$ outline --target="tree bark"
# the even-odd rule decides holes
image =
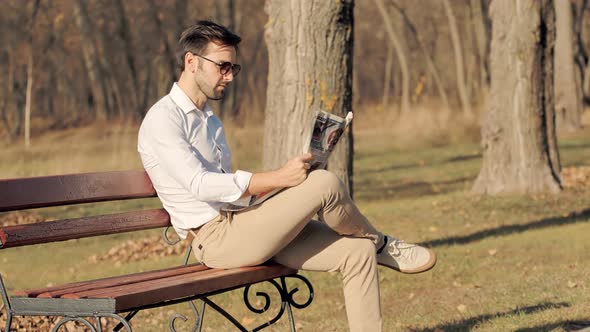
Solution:
[[[394,26],[384,5],[383,0],[375,0],[375,2],[385,25],[385,28],[391,43],[393,45],[396,52],[400,67],[402,78],[401,114],[407,114],[410,110],[410,75],[408,63],[403,47],[402,43],[394,28]]]
[[[265,29],[265,38],[269,52],[269,69],[265,123],[264,152],[264,165],[266,169],[277,168],[289,159],[301,153],[308,143],[304,139],[311,130],[311,123],[316,111],[322,110],[343,116],[352,109],[352,62],[353,40],[353,0],[334,1],[301,1],[297,0],[281,1],[266,0],[265,11],[270,17]],[[340,177],[352,193],[352,166],[353,144],[351,127],[340,141],[333,152],[328,167]]]
[[[561,191],[559,154],[555,132],[555,119],[553,95],[553,54],[555,38],[555,21],[553,3],[549,0],[493,0],[490,8],[493,25],[491,52],[491,89],[482,128],[483,164],[473,188],[473,192],[483,194],[557,192]]]
[[[583,107],[583,99],[580,81],[579,72],[575,63],[574,43],[575,41],[573,32],[574,26],[572,8],[570,0],[554,0],[556,23],[556,37],[554,67],[555,101],[555,106],[558,128],[565,131],[573,131],[581,128],[581,115]]]
[[[465,80],[464,65],[463,52],[456,20],[449,0],[443,0],[443,3],[448,20],[455,57],[455,61],[457,81],[457,87],[464,116],[468,118],[473,116],[470,99],[468,94]]]

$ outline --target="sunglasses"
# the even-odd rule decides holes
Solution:
[[[220,68],[220,72],[223,76],[224,75],[228,74],[231,69],[233,77],[237,76],[241,69],[241,65],[237,64],[231,64],[233,63],[227,61],[218,63],[218,62],[212,60],[194,53],[193,54],[201,58],[213,63],[219,67]]]

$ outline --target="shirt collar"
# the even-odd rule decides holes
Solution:
[[[185,113],[189,113],[196,110],[199,110],[185,92],[181,89],[177,83],[174,83],[171,89],[169,94],[171,98],[178,107]],[[213,115],[212,108],[206,103],[202,112],[206,117]]]

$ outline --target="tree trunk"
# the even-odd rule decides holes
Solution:
[[[382,0],[375,0],[375,2],[384,22],[386,31],[390,40],[390,42],[395,48],[400,67],[402,78],[402,86],[401,109],[401,114],[407,114],[410,110],[410,75],[408,63],[403,47],[399,37],[396,33],[393,24]]]
[[[25,117],[24,121],[25,125],[25,148],[29,149],[30,145],[30,132],[31,110],[33,87],[33,63],[34,59],[33,30],[36,16],[39,8],[40,0],[36,0],[33,4],[32,14],[31,15],[29,25],[29,49],[27,69],[27,82],[26,91],[25,112]]]
[[[334,1],[320,1],[316,2],[292,0],[288,1],[277,1],[267,0],[265,10],[270,17],[265,29],[265,37],[269,52],[269,69],[265,123],[264,152],[264,165],[266,169],[277,168],[289,159],[300,154],[309,142],[304,142],[304,138],[311,130],[311,122],[316,111],[322,110],[343,116],[352,109],[352,62],[353,40],[353,14],[354,0]],[[352,129],[343,136],[333,152],[328,167],[340,177],[352,193],[352,158],[353,150]]]
[[[157,31],[164,48],[164,64],[167,69],[168,73],[168,78],[164,84],[166,87],[166,93],[173,83],[178,79],[177,68],[174,50],[173,46],[170,43],[162,22],[158,13],[158,8],[154,0],[149,0],[147,7],[149,11],[149,15],[156,26]],[[181,36],[177,36],[178,38]]]
[[[555,20],[553,4],[550,0],[493,0],[490,8],[493,25],[491,52],[491,89],[482,128],[483,164],[473,188],[473,192],[484,194],[549,192],[556,193],[561,190],[559,156],[555,131],[555,118],[553,96],[553,53],[555,38]]]
[[[28,56],[27,75],[26,95],[25,108],[25,118],[24,122],[25,138],[25,148],[29,149],[30,145],[30,129],[31,107],[32,100],[33,80],[33,49],[31,44],[31,49]]]
[[[554,67],[555,101],[556,119],[559,129],[567,131],[573,131],[581,128],[581,115],[583,107],[583,98],[580,83],[579,72],[575,63],[574,42],[573,28],[574,28],[572,8],[570,0],[554,0],[556,21],[556,35]]]
[[[463,52],[460,39],[457,23],[449,0],[443,0],[443,3],[448,20],[451,35],[455,58],[457,82],[457,87],[464,116],[468,118],[473,116],[470,100],[467,90],[465,79],[464,67]]]
[[[448,97],[441,79],[437,69],[432,58],[431,54],[429,53],[416,28],[403,9],[396,3],[392,0],[392,4],[397,11],[399,12],[403,19],[405,24],[410,30],[415,40],[418,44],[426,60],[427,66],[429,72],[432,76],[437,87],[439,95],[442,100],[445,111],[449,111],[450,109]]]
[[[382,101],[382,107],[383,111],[387,111],[389,104],[389,97],[391,93],[391,85],[393,64],[394,48],[391,42],[388,42],[387,45],[386,60],[384,74],[383,92]]]
[[[99,56],[94,39],[95,32],[90,21],[85,0],[76,0],[72,2],[74,18],[77,25],[80,30],[83,58],[86,71],[88,75],[93,102],[92,105],[97,119],[102,120],[106,119],[109,112],[107,101],[107,93],[106,80],[102,72],[98,57]]]
[[[475,37],[477,60],[479,68],[479,78],[480,80],[479,84],[480,88],[484,94],[489,87],[489,75],[487,66],[489,50],[489,38],[484,7],[481,0],[471,0],[470,6],[472,11],[473,21],[473,32]]]
[[[239,79],[233,81],[231,85],[226,90],[224,98],[220,102],[220,117],[234,119],[238,116],[237,99]],[[235,2],[234,0],[223,0],[215,2],[215,8],[217,21],[230,29],[230,30],[235,31],[237,27],[236,25]]]
[[[114,0],[115,7],[119,22],[118,25],[118,33],[124,45],[123,49],[128,69],[129,80],[131,81],[131,86],[126,89],[128,92],[132,110],[134,114],[141,114],[141,111],[147,106],[142,104],[143,99],[141,96],[142,89],[140,85],[139,74],[136,56],[138,52],[135,52],[129,21],[123,2],[123,0]]]

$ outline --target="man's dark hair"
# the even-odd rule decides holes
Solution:
[[[227,46],[231,46],[238,50],[238,45],[242,39],[227,28],[212,21],[202,20],[183,31],[178,42],[176,57],[177,63],[181,71],[184,71],[184,58],[187,52],[189,52],[200,55],[204,52],[209,42],[215,42]]]

